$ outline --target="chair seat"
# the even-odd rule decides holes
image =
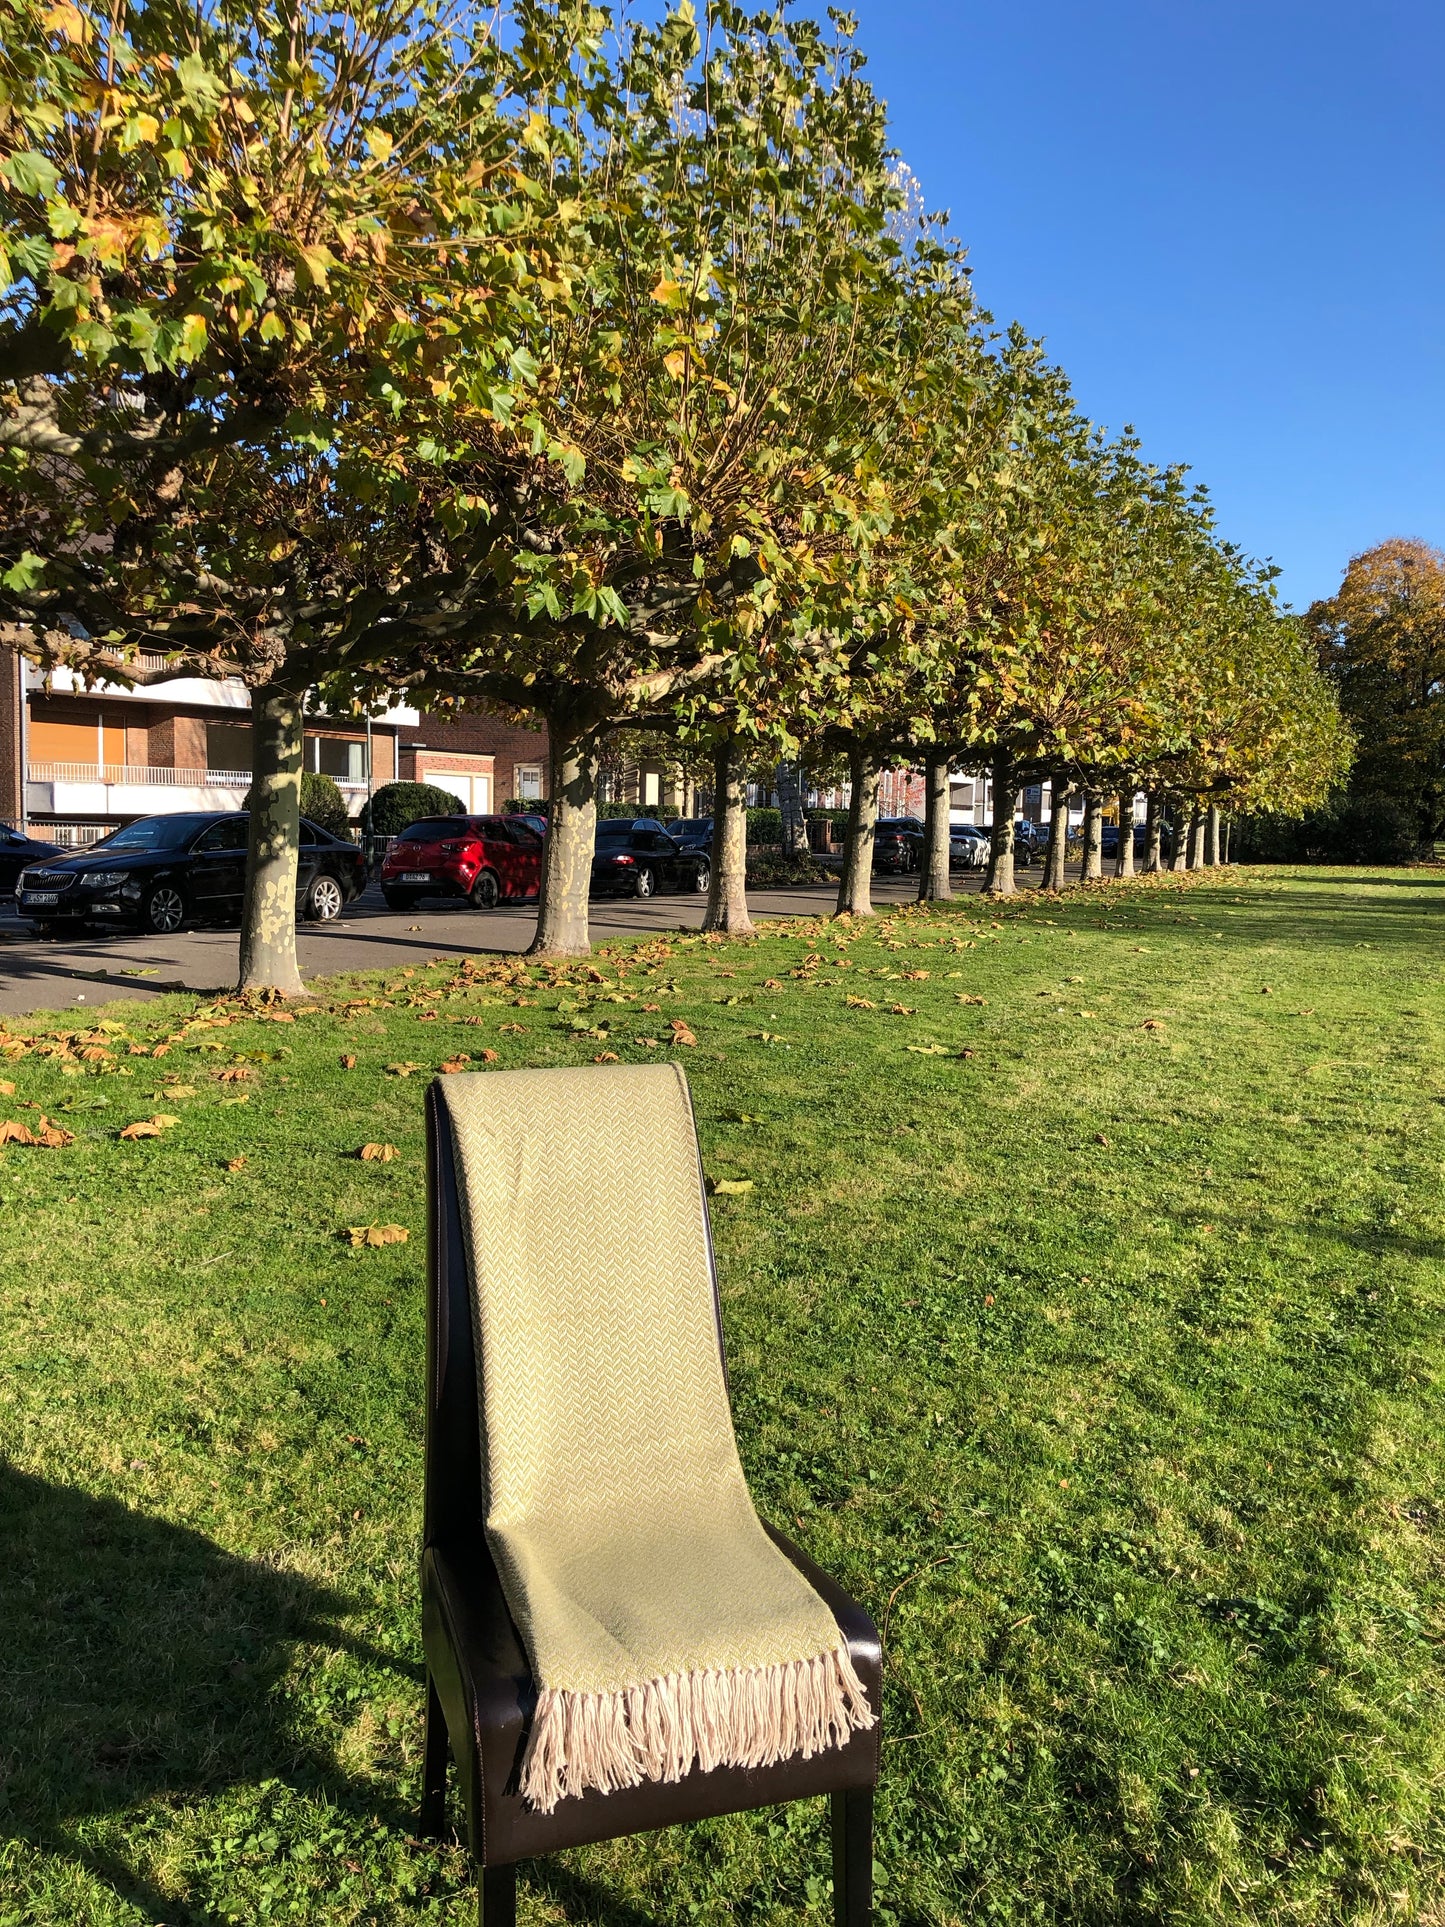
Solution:
[[[721,1767],[705,1773],[696,1769],[676,1783],[653,1782],[606,1794],[594,1790],[562,1800],[550,1815],[530,1809],[517,1788],[528,1719],[535,1697],[526,1654],[508,1608],[479,1522],[474,1536],[427,1546],[422,1563],[422,1618],[426,1662],[441,1706],[459,1774],[473,1854],[483,1867],[503,1866],[562,1848],[809,1796],[872,1787],[877,1778],[880,1724],[806,1760],[800,1754],[763,1769]],[[828,1606],[843,1634],[875,1715],[881,1717],[881,1653],[877,1631],[863,1609],[781,1534],[768,1527],[771,1537]]]

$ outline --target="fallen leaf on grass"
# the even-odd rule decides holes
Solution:
[[[598,1064],[609,1063],[616,1063],[620,1061],[616,1053],[608,1052],[604,1052],[594,1057],[593,1061]]]
[[[783,984],[777,979],[771,977],[763,981],[761,987],[766,990],[773,991],[780,990],[784,988]]]
[[[916,1054],[937,1055],[948,1055],[947,1047],[935,1043],[926,1045],[910,1044],[904,1048]]]
[[[250,1102],[250,1093],[240,1093],[240,1094],[221,1099],[221,1107],[228,1107],[242,1105]]]
[[[975,1006],[984,1006],[989,1001],[983,996],[970,993],[955,993],[956,1001],[962,1005]],[[1048,992],[1044,992],[1040,995],[1048,995]]]
[[[637,1037],[632,1040],[634,1045],[651,1049],[659,1047],[657,1038]]]
[[[419,1064],[408,1062],[399,1062],[384,1066],[387,1074],[403,1078],[408,1077],[416,1071],[422,1068]]]
[[[238,1083],[252,1080],[256,1074],[246,1065],[232,1065],[217,1070],[214,1074],[217,1080],[223,1083]]]
[[[410,1233],[404,1228],[395,1224],[375,1224],[368,1226],[348,1226],[341,1235],[348,1239],[353,1248],[369,1247],[374,1248],[406,1242]]]
[[[896,1003],[890,1007],[890,1014],[899,1015],[908,1015],[917,1014],[917,1007],[910,1007],[900,1003]]]
[[[641,1008],[644,1014],[655,1014],[660,1013],[661,1007],[658,1003],[653,1002],[642,1004]]]
[[[163,1096],[178,1100],[188,1099],[195,1096],[195,1087],[179,1083],[166,1086],[162,1092]]]
[[[901,973],[903,979],[917,981],[927,980],[931,973],[926,969],[915,969]]]
[[[400,1155],[399,1149],[393,1143],[369,1142],[362,1145],[356,1154],[361,1161],[371,1161],[388,1162],[395,1161]]]
[[[859,996],[850,994],[846,999],[846,1008],[871,1010],[876,1008],[876,1004],[872,1000]]]
[[[735,1121],[740,1124],[747,1125],[762,1124],[765,1120],[761,1114],[742,1112],[737,1115]]]
[[[740,1196],[751,1192],[754,1187],[754,1180],[709,1179],[708,1184],[709,1194],[723,1196]]]
[[[1161,1020],[1151,1018],[1143,1022],[1140,1026],[1141,1029],[1148,1031],[1159,1030],[1165,1027]]]
[[[166,1127],[157,1119],[138,1120],[122,1128],[119,1134],[121,1140],[133,1141],[138,1139],[160,1137]]]
[[[1261,987],[1259,994],[1264,995],[1273,994],[1273,986],[1266,985]]]
[[[685,1020],[674,1019],[671,1025],[673,1047],[696,1047],[698,1038]]]
[[[344,1070],[351,1070],[355,1068],[357,1063],[357,1056],[353,1053],[345,1053],[340,1056],[340,1067]]]
[[[516,1023],[506,1023],[498,1026],[499,1034],[510,1033],[525,1034],[527,1026]]]
[[[64,1148],[74,1142],[73,1134],[53,1124],[42,1114],[38,1120],[39,1128],[34,1133],[23,1123],[11,1120],[0,1121],[0,1145],[8,1143],[40,1148]]]
[[[463,1053],[444,1061],[440,1066],[441,1074],[448,1075],[463,1072],[472,1061],[468,1054]]]
[[[1105,1146],[1109,1146],[1110,1140],[1106,1134],[1102,1132],[1095,1133],[1094,1141],[1099,1144]]]
[[[16,1090],[16,1086],[13,1082],[6,1080],[0,1080],[0,1095],[7,1096],[13,1096]]]
[[[248,1162],[245,1153],[229,1159],[224,1161],[224,1168],[232,1173],[244,1168]]]
[[[487,1063],[494,1063],[498,1061],[499,1055],[495,1050],[488,1048],[480,1051],[480,1061]]]

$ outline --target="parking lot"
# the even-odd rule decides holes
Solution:
[[[167,937],[109,931],[42,939],[6,898],[0,901],[0,1015],[152,996],[166,990],[223,990],[235,985],[238,941],[235,929],[195,929]],[[301,969],[306,977],[391,967],[432,957],[522,951],[533,939],[536,905],[526,903],[485,912],[439,902],[399,914],[387,910],[375,883],[332,924],[300,924],[298,938]],[[594,899],[590,914],[595,943],[623,934],[701,928],[706,899],[679,894],[646,900]],[[828,913],[836,899],[836,883],[750,891],[755,918]],[[877,904],[910,902],[917,896],[917,878],[874,876],[873,893]],[[954,874],[955,892],[978,890],[981,872]]]

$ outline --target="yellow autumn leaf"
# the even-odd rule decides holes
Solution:
[[[357,1155],[361,1161],[391,1162],[399,1158],[400,1154],[398,1147],[391,1143],[367,1142],[360,1147]]]
[[[343,1233],[353,1248],[374,1248],[406,1242],[409,1235],[407,1229],[395,1224],[374,1224],[367,1226],[349,1226]]]

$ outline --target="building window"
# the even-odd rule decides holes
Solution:
[[[540,800],[542,796],[542,773],[540,765],[525,765],[516,767],[514,771],[515,795],[518,800]]]
[[[206,765],[209,770],[240,773],[250,773],[252,765],[251,731],[247,725],[230,722],[207,722],[206,727]]]
[[[957,809],[972,808],[975,801],[975,785],[973,781],[950,783],[950,807]]]
[[[317,772],[329,775],[339,782],[363,785],[366,781],[366,746],[364,741],[317,736],[312,738],[313,750],[311,766]]]
[[[641,799],[642,805],[646,808],[657,808],[661,801],[661,774],[654,769],[643,772],[643,793]]]

